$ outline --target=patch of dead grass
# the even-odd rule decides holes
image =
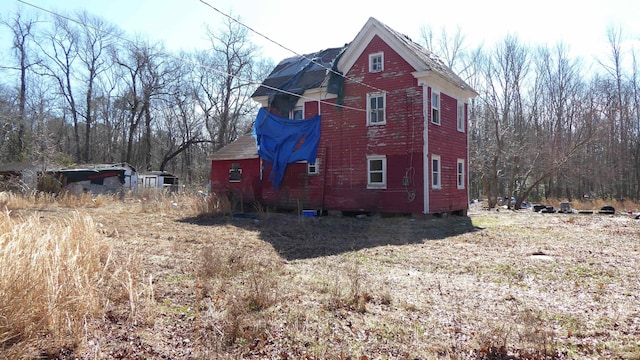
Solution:
[[[0,330],[0,349],[11,358],[37,356],[38,353],[55,354],[62,349],[74,349],[81,344],[85,324],[100,313],[103,304],[99,292],[99,285],[105,281],[110,254],[110,248],[96,236],[92,218],[75,213],[64,219],[44,225],[36,215],[25,218],[12,218],[6,213],[0,213],[0,219]]]
[[[639,223],[628,216],[574,215],[503,211],[470,213],[470,218],[349,218],[336,216],[313,218],[263,212],[249,218],[231,217],[223,210],[212,211],[205,198],[185,195],[111,202],[84,210],[101,226],[94,230],[110,241],[113,275],[99,285],[109,302],[103,305],[104,320],[91,322],[91,335],[79,340],[85,355],[101,358],[158,358],[403,359],[476,359],[639,358],[640,314],[637,309],[640,289],[636,266],[640,260]],[[60,207],[55,213],[66,214],[70,210]]]

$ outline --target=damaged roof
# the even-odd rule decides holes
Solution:
[[[326,80],[329,69],[333,68],[338,60],[346,66],[339,66],[342,72],[347,73],[349,68],[368,44],[370,40],[369,35],[375,33],[379,34],[397,46],[395,50],[407,56],[417,71],[432,71],[456,86],[460,89],[477,96],[477,92],[440,59],[437,55],[412,40],[407,36],[393,29],[376,19],[371,17],[358,34],[355,39],[341,47],[331,48],[304,55],[290,57],[281,61],[251,96],[256,97],[268,96],[271,102],[273,95],[302,95],[306,90],[321,87]],[[342,55],[350,52],[353,56]],[[351,57],[350,61],[344,58]]]
[[[274,95],[280,91],[274,89],[284,90],[290,93],[299,94],[303,94],[305,90],[310,89],[317,88],[321,86],[327,74],[327,68],[331,68],[334,61],[345,47],[339,47],[322,50],[315,53],[292,57],[282,60],[262,83],[251,97],[266,96]]]
[[[121,167],[112,167],[108,168],[83,168],[61,169],[47,171],[48,174],[57,176],[62,175],[66,179],[66,183],[80,182],[85,181],[95,181],[99,179],[114,177],[118,177],[121,183],[125,184],[125,175],[126,169]]]
[[[225,146],[210,156],[209,160],[237,160],[258,158],[258,151],[255,138],[250,132],[241,136],[233,142]]]

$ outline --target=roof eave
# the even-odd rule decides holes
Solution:
[[[457,84],[452,82],[435,71],[429,70],[424,71],[418,71],[411,73],[417,80],[419,85],[431,85],[457,98],[464,99],[473,99],[479,95],[476,91],[467,85]]]
[[[326,86],[322,86],[320,87],[306,89],[304,93],[300,97],[298,101],[298,106],[305,102],[310,101],[321,101],[338,98],[336,94],[327,93],[327,89]],[[261,107],[269,107],[269,97],[265,95],[263,96],[258,96],[252,97],[252,101],[253,100],[261,105]],[[323,85],[327,82],[323,81]]]
[[[261,105],[261,107],[267,107],[268,105],[268,96],[264,95],[262,96],[256,96],[252,97],[252,101],[253,100]]]

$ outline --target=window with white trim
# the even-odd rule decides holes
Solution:
[[[460,189],[464,189],[465,187],[465,174],[464,176],[465,170],[465,163],[464,159],[458,159],[457,162],[457,188]]]
[[[240,167],[240,163],[232,163],[229,172],[229,182],[240,182],[242,178],[242,170]]]
[[[436,92],[432,90],[431,97],[431,122],[435,124],[439,125],[441,124],[440,119],[440,93]]]
[[[439,155],[432,155],[431,158],[432,183],[432,188],[435,189],[440,189],[442,188],[441,179],[441,159]]]
[[[458,103],[457,110],[457,129],[460,133],[465,131],[465,107],[464,103]]]
[[[384,59],[383,52],[378,52],[380,53],[374,53],[369,55],[369,72],[373,73],[376,72],[382,72],[384,69]]]
[[[302,120],[304,118],[303,115],[303,107],[301,106],[296,106],[290,113],[290,119],[298,120]]]
[[[367,183],[367,188],[386,189],[386,155],[368,155],[367,158],[367,174],[368,178]]]
[[[314,164],[309,162],[307,164],[307,174],[310,175],[318,175],[319,173],[319,160],[317,157]]]
[[[367,93],[367,125],[382,125],[386,123],[385,106],[386,101],[386,97],[385,93]]]

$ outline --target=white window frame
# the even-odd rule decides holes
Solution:
[[[367,126],[371,126],[382,125],[386,124],[386,93],[382,92],[377,92],[373,93],[367,93]],[[371,104],[371,100],[375,98],[375,99],[382,98],[382,109],[372,109]],[[372,117],[371,115],[375,110],[378,116],[382,110],[382,119],[375,122],[370,121]]]
[[[457,130],[460,132],[465,132],[465,120],[466,116],[465,111],[465,105],[464,103],[458,102],[457,109]]]
[[[386,155],[367,155],[367,189],[387,189],[387,166]],[[371,170],[371,161],[381,161],[382,169],[380,170]],[[371,175],[374,173],[381,173],[382,177],[381,182],[371,182]]]
[[[431,101],[431,121],[432,123],[437,125],[441,125],[441,95],[439,91],[436,91],[432,89],[430,103]],[[434,100],[434,96],[436,100],[435,102]]]
[[[431,154],[431,181],[432,189],[442,189],[442,173],[441,171],[442,167],[442,163],[440,155],[435,155]],[[437,166],[434,167],[434,161],[437,161]]]
[[[314,164],[307,162],[307,174],[310,175],[319,175],[320,159],[316,158],[315,163],[316,164]]]
[[[295,108],[290,111],[289,118],[292,119],[296,120],[300,120],[304,119],[304,107],[302,106],[296,106]],[[296,118],[295,113],[299,112],[300,116],[299,118]]]
[[[240,163],[232,163],[231,167],[229,170],[229,182],[234,183],[238,183],[242,181],[242,169]],[[231,174],[233,173],[236,172],[239,174],[240,178],[238,179],[231,179]]]
[[[461,190],[465,189],[465,160],[463,159],[457,159],[457,177],[456,175],[457,181],[457,189]]]
[[[369,54],[369,72],[372,73],[380,72],[384,71],[384,53],[382,52],[379,52],[375,53]],[[375,61],[379,58],[379,62]]]

